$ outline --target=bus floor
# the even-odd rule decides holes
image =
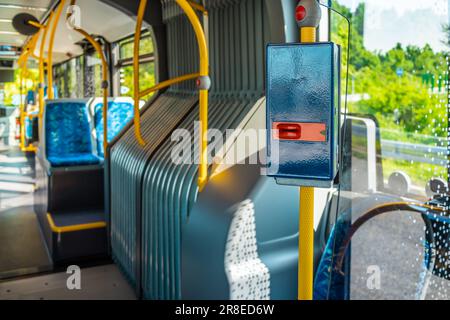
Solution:
[[[81,269],[81,290],[68,290],[66,285],[69,275],[63,269],[59,268],[60,273],[52,273],[54,269],[45,244],[33,206],[34,176],[34,154],[25,155],[18,148],[0,146],[0,300],[7,299],[135,299],[135,294],[114,264],[93,267],[84,263],[85,269]]]
[[[65,272],[49,274],[9,281],[0,282],[0,300],[135,300],[136,296],[133,290],[114,264],[106,265],[83,269],[79,272],[80,287],[72,287],[75,283],[73,275]]]
[[[34,171],[34,155],[27,156],[17,148],[11,147],[3,147],[0,151],[0,280],[3,279],[51,270],[52,266],[40,229],[38,221],[33,209]]]

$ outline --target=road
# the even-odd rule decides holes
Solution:
[[[360,300],[412,300],[416,298],[420,281],[424,252],[423,244],[424,236],[424,223],[418,214],[407,212],[393,212],[378,217],[370,221],[359,230],[352,241],[351,299]],[[425,299],[430,300],[450,300],[450,282],[432,275]],[[367,273],[371,266],[377,266],[380,271],[380,287],[369,289],[368,282],[371,275]],[[374,282],[369,280],[369,284]]]

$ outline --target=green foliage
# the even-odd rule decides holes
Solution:
[[[13,106],[14,96],[20,95],[20,84],[21,86],[20,79],[21,69],[16,69],[14,72],[14,82],[9,83],[5,83],[4,87],[5,97],[4,104],[7,106]],[[38,69],[28,69],[26,74],[24,75],[23,82],[23,89],[22,94],[25,95],[28,90],[34,90],[36,89],[35,85],[38,81]]]
[[[418,133],[430,135],[445,136],[446,132],[446,123],[440,120],[447,117],[446,108],[442,101],[445,101],[445,79],[447,72],[446,52],[436,52],[427,44],[422,48],[415,46],[408,46],[404,48],[399,44],[387,52],[371,52],[364,47],[364,18],[365,4],[359,4],[354,13],[334,0],[333,7],[349,18],[352,22],[350,52],[349,79],[349,94],[358,95],[363,97],[360,101],[349,103],[350,112],[375,115],[384,129],[398,129],[407,133]],[[336,15],[332,20],[332,40],[342,46],[343,56],[343,66],[342,79],[344,88],[346,72],[348,37],[348,26],[345,20]],[[402,69],[402,76],[396,73]]]

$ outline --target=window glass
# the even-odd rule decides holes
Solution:
[[[448,0],[332,0],[332,7],[351,19],[352,24],[350,49],[347,121],[351,121],[346,137],[349,141],[351,154],[345,154],[344,169],[352,175],[351,186],[341,196],[341,205],[347,203],[347,209],[340,208],[341,213],[348,212],[353,222],[375,207],[389,203],[418,201],[423,204],[446,191],[448,178],[447,173],[448,99],[449,5]],[[372,219],[353,238],[351,252],[351,299],[449,299],[449,283],[444,277],[450,278],[449,224],[428,224],[431,220],[420,214],[396,210]],[[348,39],[347,22],[337,15],[331,12],[331,40],[342,45],[342,105],[344,105]],[[436,263],[440,271],[429,264],[430,234],[436,239],[447,242]],[[434,194],[430,188],[430,179],[442,181],[444,188]]]
[[[139,81],[141,90],[144,90],[145,88],[149,88],[155,84],[155,68],[153,62],[148,62],[146,63],[141,63],[139,71]],[[133,86],[133,66],[127,66],[120,69],[121,79],[121,96],[133,97],[134,93]],[[152,94],[142,98],[142,100],[146,100],[152,96]]]
[[[123,59],[128,59],[133,58],[134,43],[133,38],[122,41],[120,44],[120,58]],[[141,38],[139,54],[142,55],[149,54],[153,53],[153,42],[148,32],[144,33],[143,33]]]
[[[140,59],[139,76],[140,90],[142,91],[155,85],[155,66],[153,52],[153,41],[149,32],[143,32],[140,44],[140,52],[139,61]],[[120,56],[119,64],[120,68],[120,95],[122,96],[133,97],[134,93],[133,84],[133,67],[132,63],[134,43],[133,42],[133,37],[119,42]],[[145,101],[150,98],[153,94],[141,98]]]
[[[83,98],[83,57],[77,57],[60,64],[59,64],[54,67],[54,81],[58,89],[59,97],[64,98]]]

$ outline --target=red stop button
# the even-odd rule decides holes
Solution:
[[[307,14],[306,10],[304,6],[297,6],[295,14],[296,16],[296,20],[300,22],[301,21],[305,18]]]

